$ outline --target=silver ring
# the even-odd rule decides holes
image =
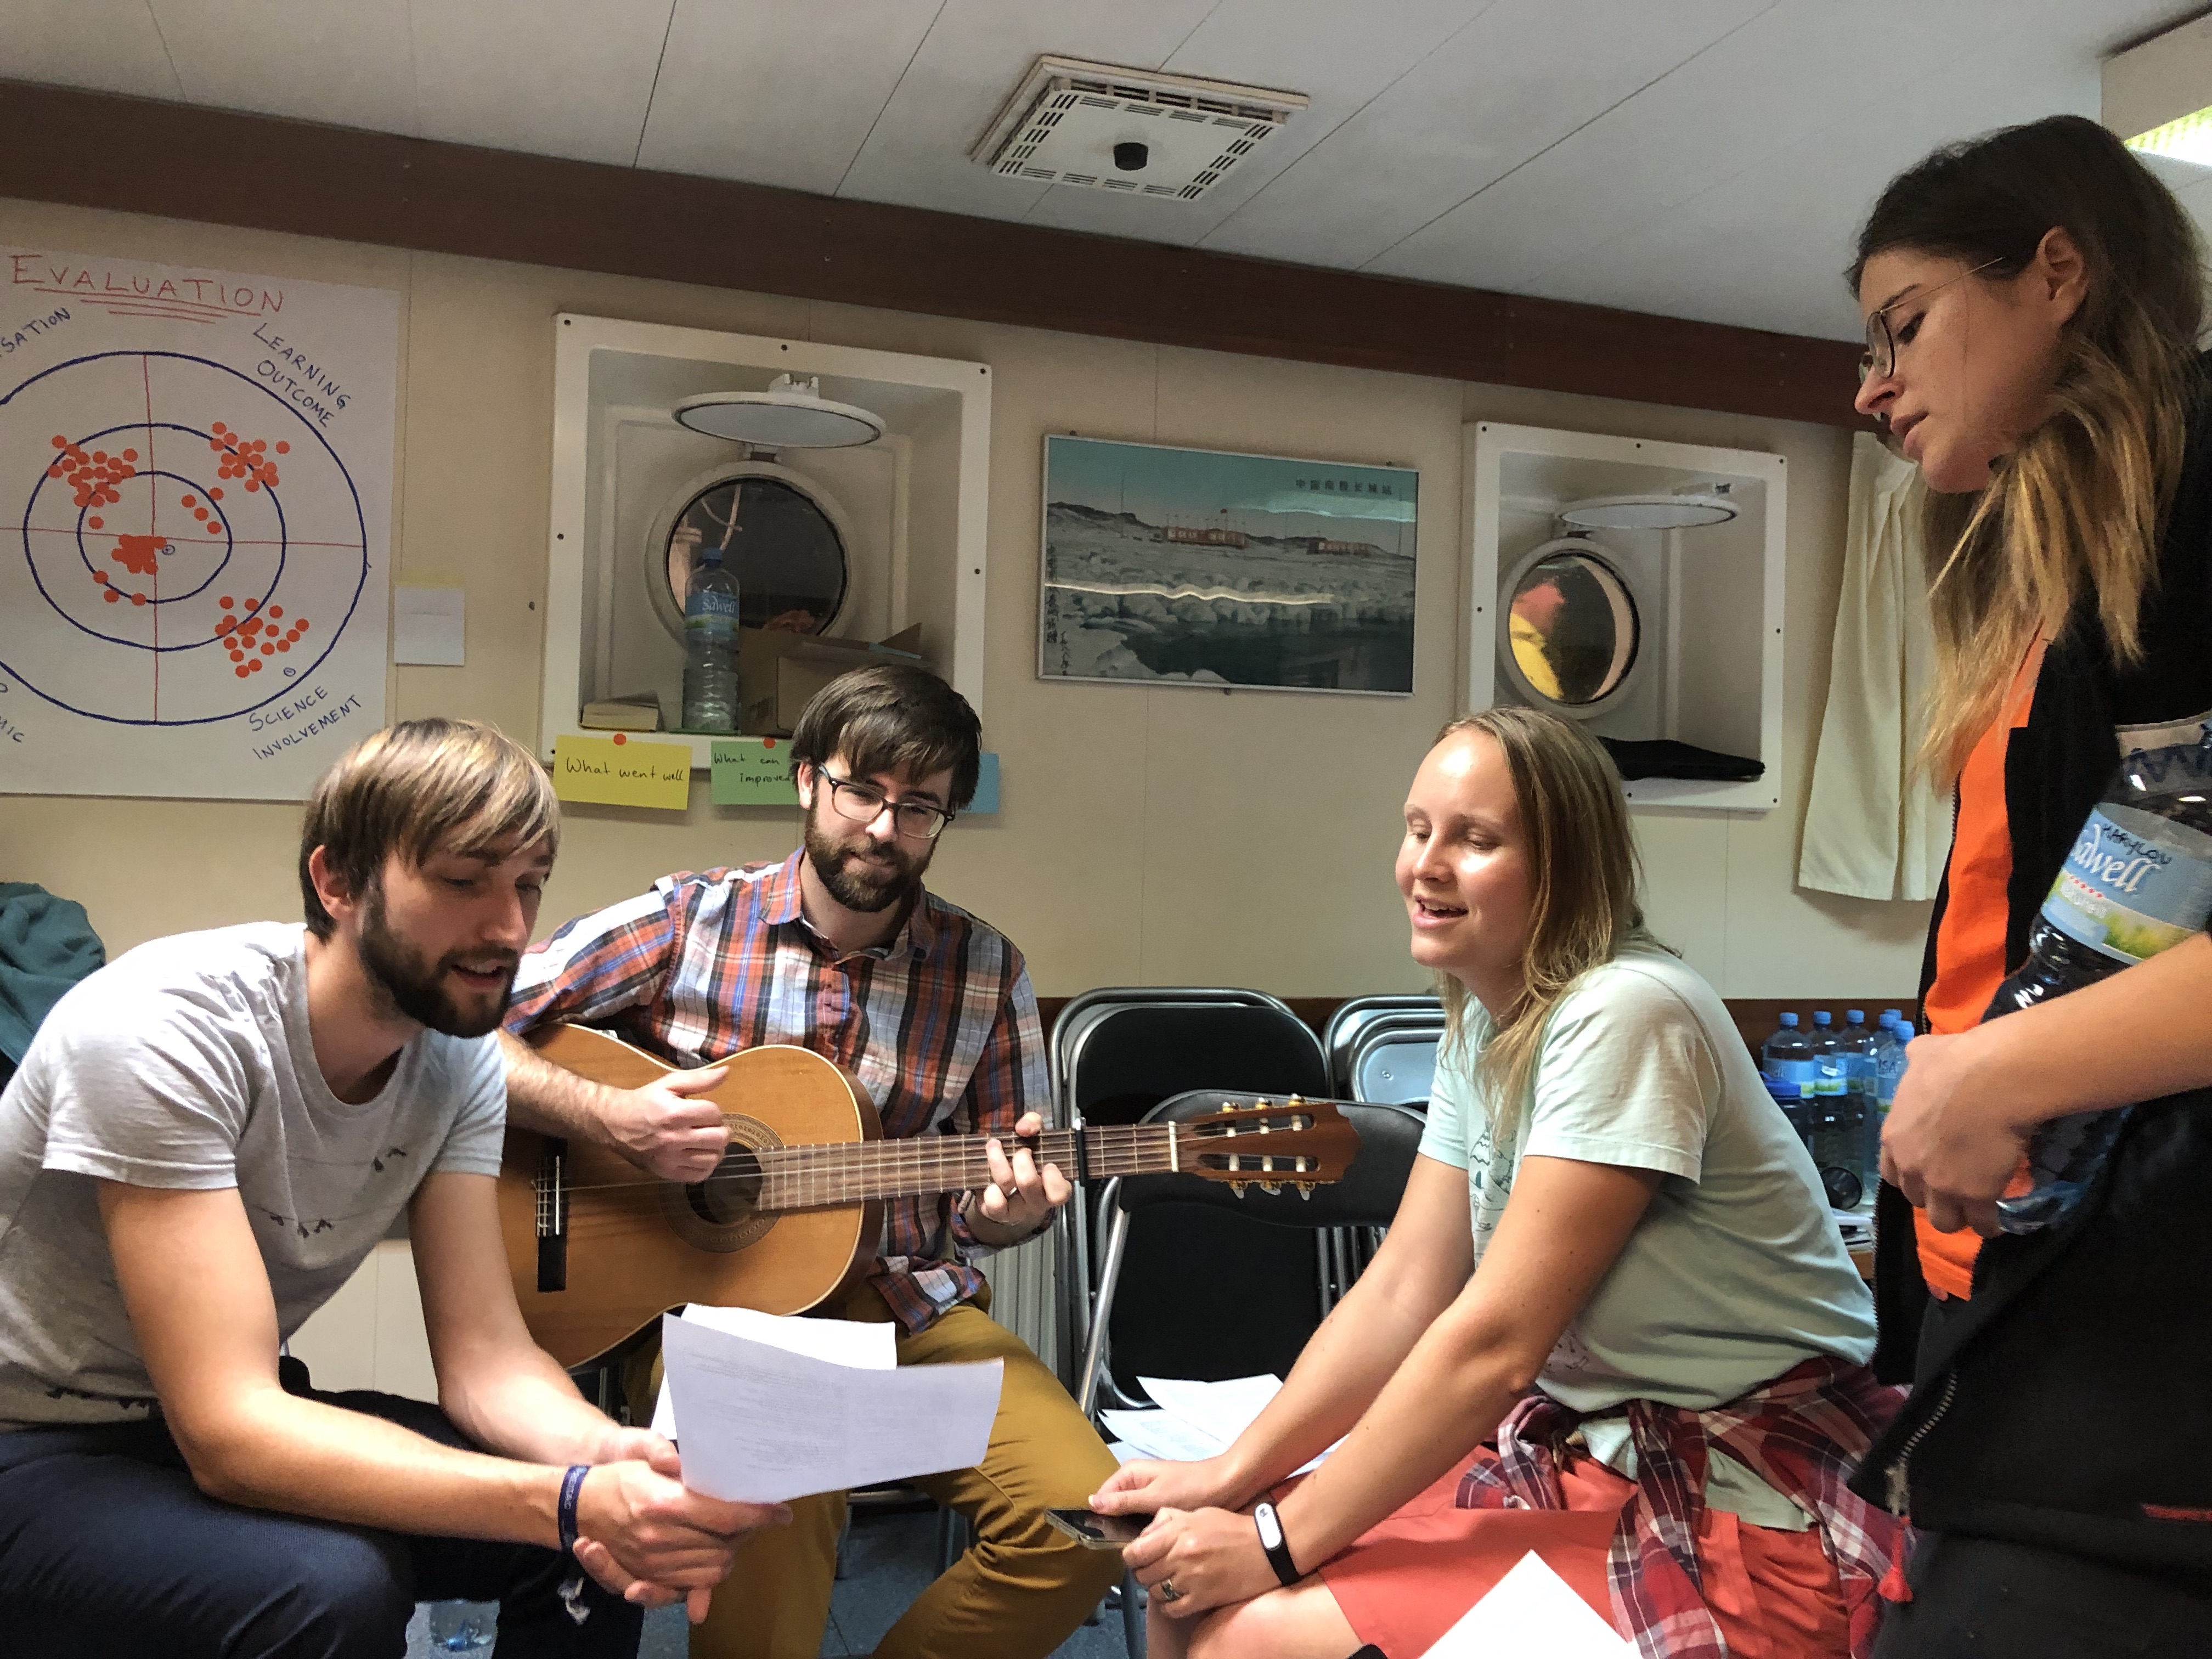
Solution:
[[[1165,1602],[1171,1603],[1182,1599],[1182,1593],[1176,1589],[1171,1578],[1161,1580],[1158,1587],[1162,1600]]]

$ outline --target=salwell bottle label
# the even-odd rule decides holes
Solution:
[[[2203,929],[2212,911],[2212,838],[2178,823],[2110,802],[2090,814],[2042,909],[2045,921],[2066,936],[2123,963],[2131,964],[2180,943]]]

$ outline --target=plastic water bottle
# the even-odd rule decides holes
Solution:
[[[1882,1025],[1873,1039],[1873,1055],[1875,1079],[1874,1097],[1877,1110],[1885,1115],[1892,1104],[1904,1067],[1904,1048],[1911,1034],[1899,1019],[1892,1017],[1895,1011],[1885,1011]]]
[[[2000,987],[1984,1018],[1994,1018],[2094,982],[2195,936],[2212,917],[2212,720],[2130,732],[2131,747],[2081,830],[2028,936],[2028,960]],[[2128,1112],[2125,1108],[2055,1119],[2039,1128],[2029,1146],[2031,1192],[1998,1201],[1999,1223],[2009,1232],[2034,1231],[2069,1214],[2103,1164]]]
[[[1871,1105],[1875,1091],[1875,1036],[1866,1025],[1864,1011],[1853,1008],[1846,1011],[1847,1024],[1838,1034],[1836,1041],[1840,1071],[1848,1092],[1859,1097],[1863,1105]]]
[[[685,664],[683,680],[682,726],[686,732],[728,734],[736,729],[738,708],[737,668],[739,590],[734,574],[723,565],[720,548],[705,544],[699,549],[699,562],[693,572],[684,605]]]
[[[1762,1080],[1767,1091],[1809,1152],[1812,1147],[1809,1102],[1805,1091],[1807,1085],[1800,1082],[1790,1081],[1763,1074]],[[1784,1016],[1793,1020],[1796,1016]]]
[[[1814,1030],[1809,1036],[1814,1054],[1816,1071],[1814,1093],[1816,1097],[1835,1097],[1848,1092],[1844,1067],[1844,1057],[1839,1048],[1831,1012],[1821,1009],[1814,1012]]]
[[[1816,1057],[1808,1038],[1800,1029],[1799,1015],[1786,1012],[1779,1016],[1779,1029],[1764,1042],[1761,1052],[1763,1073],[1768,1078],[1782,1084],[1811,1085],[1816,1081]]]

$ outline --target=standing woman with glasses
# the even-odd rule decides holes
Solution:
[[[1881,1640],[1884,1656],[2212,1652],[2212,939],[2195,937],[2100,982],[1987,1024],[1983,1017],[2123,753],[2212,738],[2212,398],[2199,351],[2204,277],[2197,235],[2169,191],[2103,127],[2060,116],[1936,153],[1891,183],[1863,230],[1850,278],[1868,322],[1861,412],[1881,419],[1929,485],[1927,545],[1939,672],[1922,754],[1929,775],[1957,794],[1957,830],[1923,971],[1925,1022],[1886,1128],[1879,1231],[1884,1374],[1916,1379],[1916,1396],[1860,1470],[1859,1490],[1911,1515],[1918,1530]],[[2134,1106],[2104,1174],[2069,1219],[2034,1234],[1996,1237],[1997,1212],[2037,1128],[2054,1117]]]

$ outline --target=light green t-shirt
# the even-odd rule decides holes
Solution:
[[[1510,1146],[1496,1143],[1489,1101],[1474,1066],[1492,1025],[1476,1006],[1462,1041],[1440,1056],[1421,1152],[1468,1172],[1476,1267],[1507,1205],[1521,1159],[1534,1155],[1658,1171],[1663,1176],[1629,1243],[1549,1356],[1537,1379],[1543,1392],[1578,1412],[1598,1413],[1635,1398],[1704,1410],[1735,1398],[1815,1356],[1867,1363],[1876,1340],[1872,1298],[1849,1257],[1809,1155],[1765,1089],[1720,999],[1692,969],[1662,949],[1632,944],[1564,997],[1548,1022]],[[1804,1513],[1716,1448],[1706,1501],[1759,1525],[1802,1528]],[[1632,1479],[1635,1464],[1624,1420],[1588,1422],[1583,1431],[1592,1454]]]

